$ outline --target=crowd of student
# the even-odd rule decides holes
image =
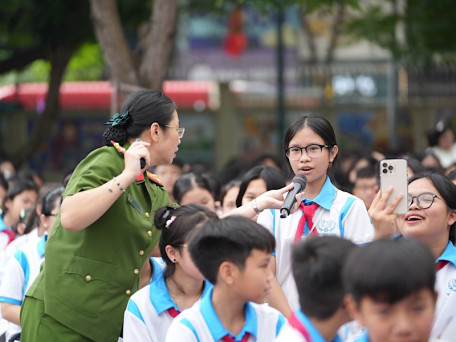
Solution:
[[[59,184],[49,184],[32,172],[18,172],[6,161],[0,165],[1,214],[0,219],[0,302],[6,341],[117,341],[400,341],[456,341],[456,250],[454,246],[456,217],[456,187],[452,182],[456,177],[456,147],[451,127],[440,122],[429,139],[429,148],[420,155],[357,154],[340,151],[332,125],[319,114],[305,113],[290,124],[285,135],[285,165],[276,156],[265,155],[245,166],[233,160],[218,174],[202,165],[185,165],[175,154],[184,135],[174,103],[160,92],[140,91],[126,100],[120,113],[113,116],[104,135],[106,146],[92,152]],[[408,162],[408,214],[396,215],[394,209],[400,197],[387,205],[391,190],[379,192],[378,162],[385,157],[405,158]],[[306,175],[307,184],[288,217],[280,218],[279,210],[295,174]]]

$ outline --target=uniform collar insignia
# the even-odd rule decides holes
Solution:
[[[164,185],[157,175],[154,174],[148,171],[146,171],[147,176],[149,180],[157,184],[157,185],[164,186]],[[138,182],[144,181],[144,175],[145,174],[141,173],[136,180]]]

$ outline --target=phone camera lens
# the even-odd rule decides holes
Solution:
[[[387,163],[383,163],[382,165],[383,167],[387,167]]]
[[[389,171],[386,169],[387,168],[383,169],[383,173],[385,174]]]
[[[389,171],[390,170],[393,170],[393,166],[389,165],[391,166],[388,166]]]

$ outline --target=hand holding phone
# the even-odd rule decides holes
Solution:
[[[407,202],[408,186],[407,167],[407,161],[404,159],[385,159],[380,162],[380,190],[383,194],[388,188],[393,187],[393,191],[388,200],[387,205],[389,205],[398,195],[402,193],[403,197],[396,207],[393,213],[399,214],[403,214],[407,213],[408,209]]]

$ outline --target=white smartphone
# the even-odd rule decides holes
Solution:
[[[380,168],[379,172],[380,176],[380,189],[383,194],[388,188],[393,187],[393,191],[391,195],[388,200],[387,204],[390,204],[400,193],[405,194],[401,200],[396,207],[393,213],[399,214],[403,214],[407,213],[408,209],[407,202],[408,187],[407,166],[407,161],[404,159],[385,159],[380,162]]]

